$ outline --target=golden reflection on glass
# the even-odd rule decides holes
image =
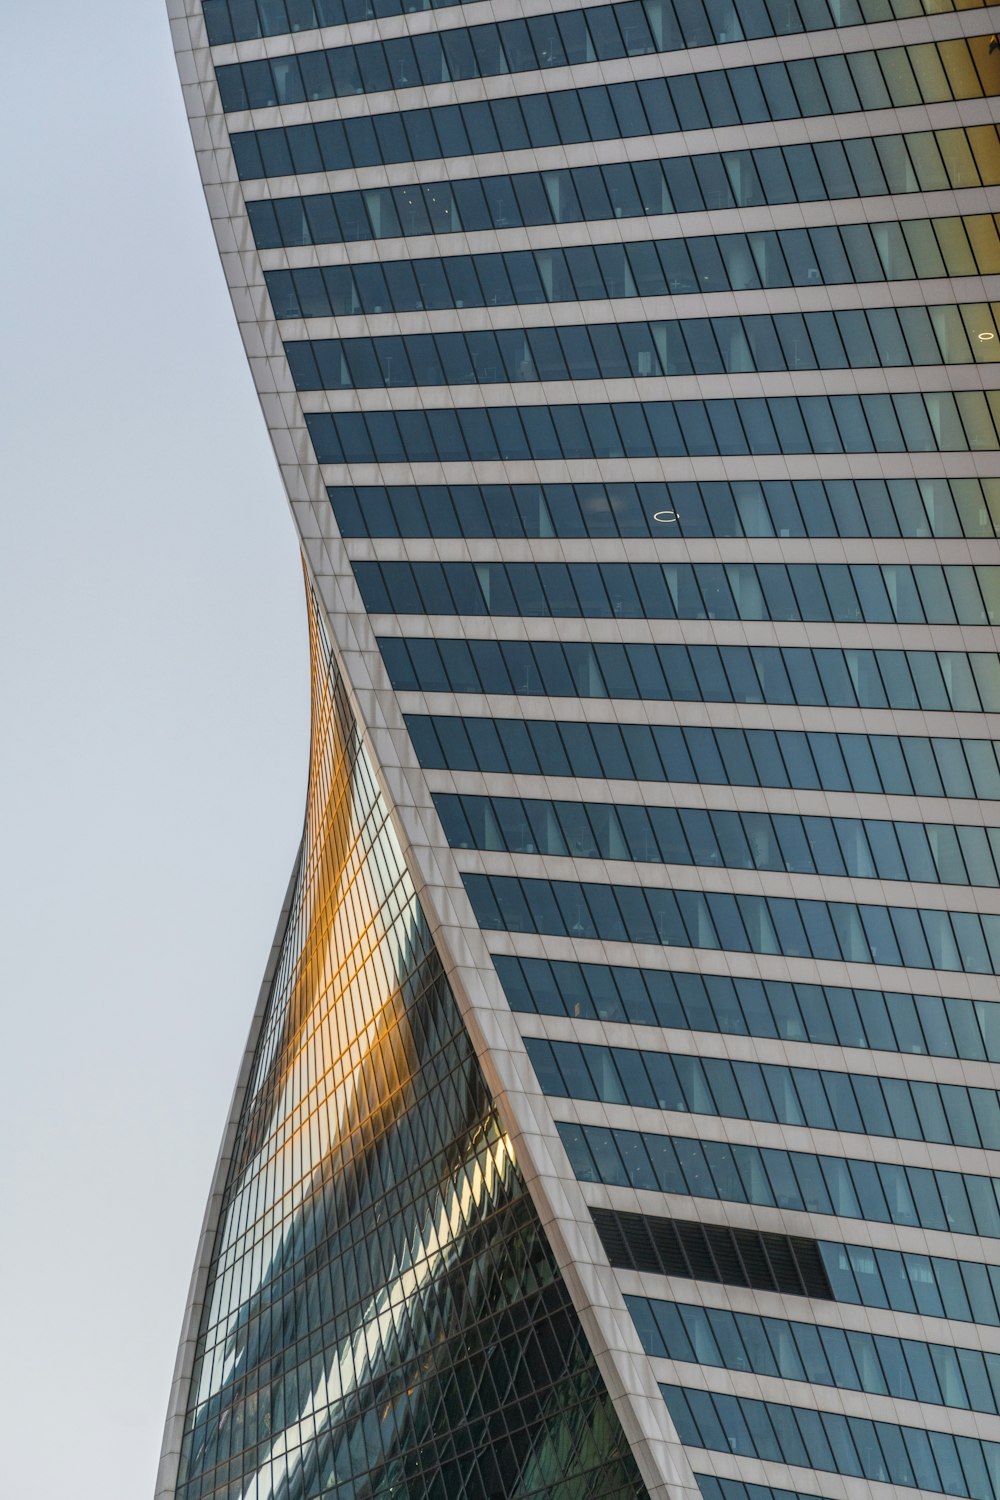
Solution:
[[[305,826],[296,890],[241,1119],[218,1231],[182,1452],[178,1500],[302,1500],[358,1484],[365,1495],[458,1494],[471,1475],[474,1495],[536,1496],[564,1475],[578,1475],[581,1497],[598,1484],[604,1500],[647,1500],[644,1489],[517,1168],[513,1149],[483,1082],[340,682],[315,602],[311,598],[312,737]],[[402,1491],[398,1475],[427,1474]]]

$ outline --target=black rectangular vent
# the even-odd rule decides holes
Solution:
[[[592,1217],[612,1267],[684,1277],[826,1300],[835,1300],[817,1243],[809,1239],[746,1229],[591,1208]]]

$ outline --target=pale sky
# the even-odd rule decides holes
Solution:
[[[0,941],[3,957],[2,1323],[0,1327],[0,1500],[150,1500],[175,1350],[204,1203],[242,1047],[300,832],[307,746],[307,641],[296,543],[218,264],[187,129],[162,0],[0,0],[0,124],[3,134],[0,582]]]

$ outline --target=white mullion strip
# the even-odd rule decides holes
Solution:
[[[886,906],[1000,915],[1000,889],[993,887],[943,885],[918,882],[747,869],[724,866],[682,865],[630,859],[617,860],[579,856],[456,849],[452,850],[460,873],[615,885],[645,889],[684,889],[702,892]]]
[[[801,1152],[886,1165],[996,1177],[1000,1171],[1000,1151],[938,1143],[883,1137],[708,1114],[679,1112],[547,1095],[555,1119],[566,1123],[680,1138],[688,1137],[707,1142]]]
[[[941,12],[932,19],[922,15],[847,29],[831,29],[755,38],[744,41],[632,55],[541,69],[482,75],[359,94],[350,94],[231,112],[226,116],[232,131],[348,117],[360,113],[374,114],[444,103],[460,103],[664,77],[682,77],[804,59],[840,57],[957,38],[988,36],[993,22],[987,10]],[[243,62],[264,57],[279,59],[318,49],[304,44],[288,48],[286,36],[253,41],[253,57],[242,57]],[[446,9],[441,18],[460,26],[467,20]],[[439,32],[456,27],[425,22],[422,32]],[[366,40],[386,40],[384,32]],[[221,57],[214,57],[216,67],[225,65]],[[418,34],[413,25],[404,34]]]
[[[557,413],[560,405],[736,399],[853,395],[872,395],[993,390],[1000,386],[1000,370],[992,364],[947,365],[940,364],[846,369],[803,369],[690,375],[554,380],[533,379],[515,382],[502,378],[493,383],[382,386],[299,392],[302,408],[307,415],[361,411],[460,409],[470,407],[509,406],[547,406]]]
[[[997,1443],[997,1417],[995,1413],[975,1412],[847,1389],[706,1365],[686,1363],[649,1356],[657,1380],[664,1383],[744,1398],[815,1409],[819,1411],[899,1425],[946,1431],[957,1435]]]
[[[1000,212],[1000,187],[944,189],[928,192],[692,211],[680,214],[583,221],[387,239],[344,242],[260,250],[258,259],[265,270],[296,268],[324,264],[417,259],[430,256],[474,253],[666,239],[681,239],[699,235],[719,235],[767,230],[823,227],[834,224],[877,223],[981,214],[985,209]]]
[[[344,540],[352,563],[374,561],[502,563],[506,562],[557,563],[719,563],[806,564],[841,563],[891,565],[1000,565],[1000,537],[953,537],[725,536],[715,537],[678,535],[666,522],[658,534],[644,537],[369,537]]]
[[[218,44],[212,48],[213,61],[218,65],[298,53],[349,45],[361,45],[376,40],[387,41],[399,36],[411,36],[494,22],[520,16],[527,17],[566,9],[565,0],[503,0],[503,15],[498,16],[494,0],[470,0],[468,3],[370,18],[290,33],[279,33],[272,37],[247,39],[238,42]]]
[[[625,618],[595,618],[583,616],[414,615],[393,615],[374,612],[370,617],[376,636],[430,637],[437,640],[488,638],[492,640],[512,641],[581,643],[581,620],[586,620],[586,641],[598,644],[707,645],[792,648],[796,647],[891,650],[996,651],[996,629],[990,626],[918,625],[749,620],[713,620]]]
[[[404,186],[416,183],[636,161],[651,158],[687,157],[719,151],[718,131],[708,129],[641,136],[643,156],[637,155],[635,137],[615,137],[603,140],[425,160],[399,162],[292,176],[249,179],[241,185],[246,201],[387,185]],[[757,122],[740,127],[740,150],[805,144],[954,128],[994,125],[995,102],[991,99],[976,99],[775,122]],[[383,113],[391,107],[391,96],[370,96],[372,110],[354,110],[354,114]],[[312,109],[299,120],[294,117],[298,106],[283,106],[284,124],[309,123],[315,119]],[[231,133],[251,127],[249,116],[228,116]]]
[[[738,66],[750,62],[868,50],[976,35],[988,31],[989,13],[974,7],[970,10],[931,12],[884,21],[750,39],[740,42],[710,44],[636,56],[665,58],[677,54],[694,59],[696,66],[704,60],[708,67]],[[465,28],[523,17],[564,13],[568,8],[564,0],[505,0],[499,16],[491,0],[361,20],[213,46],[212,59],[216,67],[265,58],[277,59],[308,52]],[[573,65],[559,69],[533,70],[537,76],[568,72]]]
[[[703,317],[741,317],[788,312],[835,311],[844,308],[902,308],[1000,300],[1000,276],[951,278],[946,303],[942,304],[942,279],[827,284],[635,297],[576,302],[566,301],[441,308],[284,319],[279,325],[283,341],[434,331],[469,331],[544,326],[579,326],[580,322],[632,324]]]
[[[485,931],[491,955],[503,955],[639,968],[716,977],[901,991],[991,1002],[998,1000],[996,976],[849,963],[842,960],[818,960],[772,955],[738,953],[728,950],[705,950],[554,935],[543,935],[496,929]],[[518,1013],[519,1024],[526,1013]]]
[[[739,1313],[776,1318],[858,1332],[975,1349],[983,1352],[1000,1353],[1000,1328],[873,1306],[756,1289],[729,1284],[613,1268],[623,1295],[690,1304]]]
[[[687,1447],[685,1451],[696,1471],[705,1475],[738,1482],[757,1483],[765,1486],[804,1494],[811,1500],[899,1500],[904,1492],[906,1500],[941,1500],[940,1493],[910,1487],[903,1492],[895,1485],[827,1472],[718,1452]]]
[[[781,729],[836,730],[841,732],[1000,739],[1000,714],[963,714],[917,710],[837,708],[817,706],[714,703],[698,701],[535,696],[401,690],[397,696],[403,714],[432,714],[553,720],[666,724],[700,724]]]
[[[424,773],[431,793],[455,793],[468,796],[501,795],[537,799],[601,802],[622,806],[697,808],[932,823],[982,827],[1000,827],[1000,802],[971,798],[964,800],[923,796],[684,781],[623,780],[515,773],[427,769]]]
[[[770,1037],[639,1025],[617,1020],[611,1021],[517,1012],[521,1036],[607,1047],[623,1047],[639,1052],[754,1062],[782,1067],[809,1068],[870,1077],[902,1078],[914,1082],[926,1082],[995,1089],[997,1084],[996,1064],[932,1055],[880,1051]]]
[[[1000,451],[971,451],[914,453],[717,455],[615,459],[476,461],[475,480],[478,485],[560,483],[668,482],[726,480],[905,478],[952,478],[995,477],[1000,475]],[[469,482],[469,463],[461,461],[321,464],[322,481],[327,485],[445,484],[462,485]]]

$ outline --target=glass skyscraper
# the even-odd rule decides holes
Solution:
[[[303,548],[313,680],[312,749],[304,835],[247,1044],[196,1262],[163,1447],[157,1500],[889,1500],[903,1492],[1000,1500],[1000,464],[1000,45],[988,7],[935,0],[469,0],[168,0],[181,80],[225,273]]]

